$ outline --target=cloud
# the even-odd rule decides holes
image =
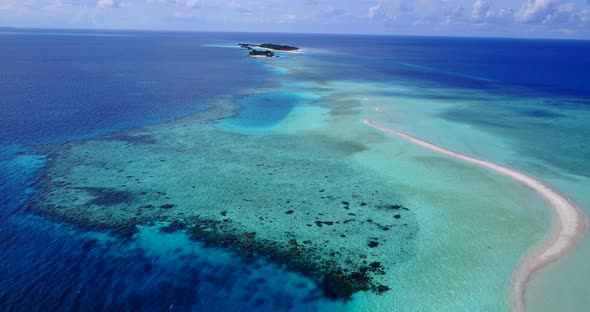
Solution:
[[[590,26],[590,9],[579,8],[572,3],[567,3],[557,0],[528,0],[515,15],[515,21],[519,23],[537,24],[549,26],[560,27],[560,31],[566,33],[575,32],[574,29],[583,29]]]
[[[412,32],[420,28],[430,28],[437,31],[442,27],[448,28],[448,27],[462,22],[465,18],[464,14],[465,10],[464,4],[465,0],[380,0],[369,7],[367,16],[369,20],[376,24],[378,23],[392,29],[400,30],[404,29]],[[421,27],[414,27],[419,25]]]
[[[64,5],[62,1],[63,0],[52,0],[49,5],[45,6],[44,9],[58,9],[63,7]]]
[[[485,24],[489,23],[494,24],[501,24],[508,25],[514,23],[515,14],[515,10],[512,8],[503,8],[499,10],[494,9],[491,3],[487,0],[478,0],[474,2],[470,19],[473,22],[477,24]]]
[[[540,23],[544,22],[547,18],[559,10],[560,4],[558,0],[527,0],[520,9],[515,16],[517,22],[526,23]]]
[[[184,0],[186,1],[182,1],[186,7],[191,8],[192,8],[203,5],[204,4],[203,2],[205,1],[197,0]]]
[[[370,19],[374,19],[380,17],[382,14],[382,3],[380,2],[376,4],[370,7],[369,6],[368,16]]]
[[[395,20],[399,19],[399,17],[410,14],[413,10],[412,4],[406,0],[381,0],[369,7],[368,11],[368,15],[369,19],[380,20]]]
[[[0,0],[0,10],[8,10],[12,8],[13,6],[13,2],[9,0]]]
[[[490,3],[486,0],[477,0],[474,4],[473,6],[471,18],[476,21],[484,21],[488,19],[491,15],[492,12]]]
[[[590,9],[580,9],[576,7],[572,4],[562,4],[557,10],[550,14],[543,20],[543,24],[560,26],[565,28],[585,28],[590,26]]]
[[[368,8],[368,15],[369,19],[381,21],[402,21],[411,23],[416,20],[443,14],[444,9],[440,4],[448,1],[438,0],[417,0],[413,1],[409,0],[380,0]]]
[[[239,30],[262,31],[272,28],[276,31],[291,31],[420,34],[519,36],[569,36],[574,33],[579,37],[590,38],[590,0],[299,0],[295,1],[261,0],[0,0],[0,24],[12,26],[62,27],[149,28],[168,29]],[[117,14],[105,14],[109,8],[117,8]]]
[[[332,6],[328,6],[320,10],[323,16],[332,17],[342,16],[346,14],[347,13],[345,10]]]
[[[119,2],[115,0],[98,0],[96,6],[97,7],[101,9],[110,8],[115,8],[119,6]]]

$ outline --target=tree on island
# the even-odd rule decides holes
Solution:
[[[259,44],[261,45],[246,43],[239,43],[238,45],[243,48],[250,50],[251,50],[256,47],[273,50],[286,51],[296,51],[300,49],[297,47],[287,45],[283,45],[267,43]]]
[[[275,56],[273,52],[268,50],[251,50],[249,53],[250,56],[260,56],[273,57]]]
[[[264,48],[276,50],[287,51],[295,51],[300,49],[297,47],[286,45],[271,44],[267,43],[262,43],[264,44],[259,45],[259,47]]]

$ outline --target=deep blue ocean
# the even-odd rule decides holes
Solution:
[[[326,35],[97,31],[18,30],[0,33],[0,311],[155,310],[243,311],[248,310],[313,310],[325,302],[291,285],[298,277],[263,263],[242,263],[216,250],[208,255],[179,253],[175,261],[160,258],[130,241],[115,239],[99,244],[103,237],[23,211],[23,207],[35,187],[34,180],[47,158],[36,152],[40,146],[99,136],[139,126],[164,122],[202,110],[214,98],[235,95],[242,90],[263,87],[266,82],[258,77],[271,74],[260,62],[246,57],[240,49],[214,49],[204,45],[243,42],[278,42],[336,52],[315,54],[313,58],[318,70],[310,71],[309,78],[318,80],[343,79],[392,80],[441,88],[454,88],[526,96],[543,96],[556,99],[575,98],[571,101],[550,101],[542,105],[567,110],[590,110],[590,41],[580,41],[403,37]],[[269,125],[285,117],[291,107],[297,105],[299,99],[279,94],[235,99],[244,107],[237,122],[242,125]],[[491,112],[498,109],[507,110],[509,106],[479,108],[478,112],[450,112],[445,118],[478,125],[502,124]],[[567,155],[551,155],[551,161],[567,170],[590,175],[590,169],[569,160]],[[571,145],[564,149],[580,158],[590,154],[590,146]],[[273,108],[264,105],[265,97],[278,97],[284,106],[267,114],[260,113]],[[524,111],[542,120],[560,117],[541,109]],[[580,134],[580,128],[566,129],[564,134],[587,138],[589,124]],[[532,151],[536,151],[552,140],[548,138]],[[513,135],[517,139],[521,134],[516,130]],[[337,66],[351,63],[356,67]]]

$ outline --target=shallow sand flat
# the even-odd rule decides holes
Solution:
[[[386,133],[394,135],[429,150],[492,170],[509,177],[534,190],[547,201],[554,217],[554,225],[548,237],[526,255],[514,271],[512,283],[513,311],[525,311],[525,301],[524,296],[527,282],[534,273],[560,258],[573,248],[575,244],[581,237],[586,228],[587,221],[580,208],[569,199],[563,196],[556,190],[536,179],[519,172],[490,162],[456,153],[433,144],[379,125],[368,119],[363,122],[369,126]]]
[[[578,311],[590,305],[590,289],[587,285],[590,274],[590,265],[587,260],[590,253],[590,241],[589,236],[585,235],[575,249],[570,252],[557,262],[535,274],[528,284],[527,291],[527,308],[531,311],[549,312],[558,310],[565,311]],[[549,182],[565,192],[582,208],[590,207],[590,199],[587,195],[587,187],[590,183],[588,178],[572,176],[568,179],[557,175],[552,176],[546,175]]]
[[[513,141],[509,134],[511,128],[503,128],[507,135],[501,136],[485,128],[475,127],[467,124],[451,122],[445,119],[440,119],[440,110],[426,110],[413,118],[402,112],[407,110],[414,111],[431,106],[418,100],[408,103],[378,97],[373,103],[378,102],[384,111],[366,117],[372,117],[385,114],[390,127],[428,138],[426,140],[460,151],[465,154],[483,158],[526,172],[549,183],[572,200],[588,214],[587,208],[590,204],[587,194],[588,178],[584,176],[584,171],[568,170],[579,163],[573,161],[570,166],[561,167],[564,157],[558,161],[552,161],[554,153],[540,150],[541,154],[536,157],[530,154],[529,146]],[[564,258],[537,273],[529,283],[526,299],[531,311],[554,311],[560,309],[567,311],[576,311],[589,304],[590,292],[587,291],[585,273],[590,269],[587,260],[590,250],[587,236],[571,251]],[[478,93],[474,93],[473,97],[491,101],[489,105],[499,105],[495,102],[508,102],[522,110],[535,105],[535,101],[549,101],[543,98],[526,99],[512,98],[508,96]],[[585,116],[581,113],[563,112],[568,114],[567,118],[548,121],[564,123],[563,127],[567,128],[569,123],[584,120]],[[458,100],[447,107],[454,110],[453,106],[483,105],[475,100],[468,99],[464,101]],[[585,143],[571,138],[561,143],[568,146]],[[531,140],[538,141],[540,136],[532,127]],[[545,121],[533,117],[527,122],[540,124]],[[452,90],[447,90],[448,97],[457,97]],[[551,225],[549,224],[541,228],[545,232],[549,231]],[[527,129],[531,125],[526,124],[521,126]],[[534,245],[534,241],[523,253]],[[491,127],[501,127],[492,123]],[[539,207],[547,207],[542,202]],[[564,153],[555,153],[560,157]]]
[[[397,281],[393,282],[393,291],[377,297],[366,294],[357,296],[352,310],[369,311],[429,311],[434,305],[441,311],[505,311],[510,309],[509,283],[512,271],[523,253],[544,236],[549,221],[544,202],[534,193],[515,182],[493,173],[441,157],[402,141],[390,140],[383,142],[373,137],[374,133],[368,133],[362,121],[364,116],[375,116],[374,110],[363,97],[373,102],[382,101],[392,120],[404,119],[404,125],[418,119],[423,124],[436,113],[436,106],[447,107],[448,103],[439,103],[433,107],[419,107],[412,110],[409,105],[396,106],[408,98],[388,97],[386,87],[362,82],[330,82],[314,91],[324,96],[315,102],[321,107],[298,107],[276,130],[288,133],[296,133],[310,137],[323,137],[367,143],[369,148],[353,156],[360,165],[385,177],[413,203],[421,229],[418,238],[416,257],[396,269]],[[480,148],[457,140],[454,145],[463,148],[475,147],[479,153]],[[314,88],[308,84],[299,86],[305,91]],[[495,145],[502,142],[487,140]],[[439,128],[437,135],[445,136]],[[420,102],[409,99],[416,104]]]

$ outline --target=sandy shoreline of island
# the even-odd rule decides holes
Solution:
[[[364,120],[365,124],[376,129],[399,137],[419,146],[447,156],[465,161],[496,172],[509,177],[535,191],[549,204],[553,218],[553,225],[549,235],[526,254],[517,266],[512,275],[511,288],[513,311],[521,312],[526,310],[525,299],[526,284],[534,273],[555,261],[572,249],[582,236],[587,227],[587,217],[579,207],[558,191],[538,180],[523,173],[487,161],[457,153],[400,132],[377,125],[370,120]]]

